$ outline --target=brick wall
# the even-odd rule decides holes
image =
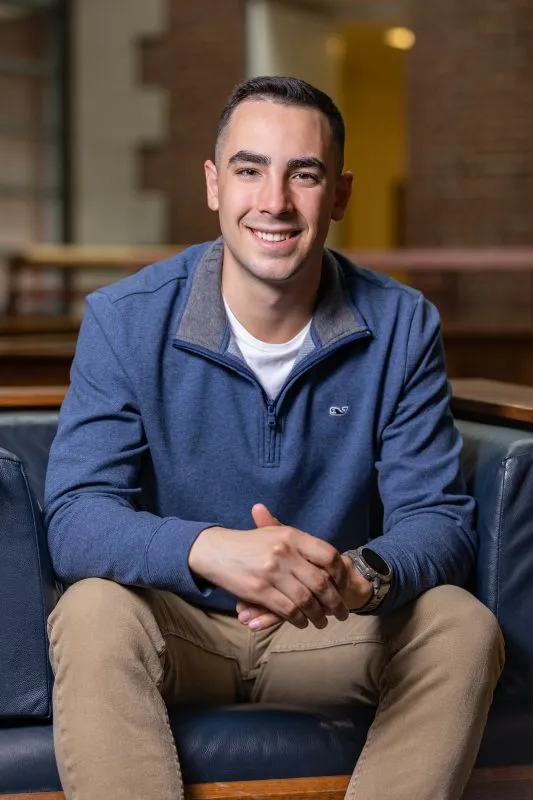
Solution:
[[[407,20],[410,0],[276,0],[282,4],[299,6],[305,10],[324,10],[332,17],[343,21],[359,19],[383,19],[392,24],[402,24]]]
[[[409,177],[406,194],[407,243],[413,245],[510,245],[533,244],[533,5],[532,0],[420,0],[412,0],[412,24],[418,41],[409,55]],[[525,327],[531,324],[532,277],[514,273],[499,275],[479,274],[455,279],[432,277],[418,284],[437,303],[446,318],[462,325],[509,327]]]
[[[408,241],[415,244],[477,245],[498,244],[528,244],[533,242],[533,27],[533,2],[529,0],[428,0],[412,0],[412,21],[417,37],[416,45],[409,56],[410,128],[410,178],[407,194]]]
[[[167,241],[178,244],[195,242],[216,236],[219,231],[217,217],[207,209],[202,165],[205,159],[212,156],[218,116],[233,86],[245,77],[245,0],[168,0],[168,31],[160,40],[150,39],[140,43],[140,79],[146,84],[159,86],[168,92],[168,127],[166,140],[157,146],[145,147],[139,154],[141,182],[144,189],[162,191],[167,199],[168,217],[166,223]]]

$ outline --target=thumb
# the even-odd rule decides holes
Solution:
[[[264,504],[258,503],[253,506],[251,512],[253,520],[258,528],[272,526],[277,526],[281,525],[280,521],[272,515],[268,509]]]

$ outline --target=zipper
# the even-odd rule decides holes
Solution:
[[[254,373],[248,368],[236,360],[220,356],[212,351],[187,343],[178,343],[174,341],[172,346],[178,349],[182,349],[205,357],[231,370],[245,378],[259,388],[263,402],[263,407],[266,411],[266,428],[262,433],[261,460],[264,466],[273,466],[276,461],[276,440],[278,433],[278,421],[276,413],[276,402],[269,399]]]
[[[276,405],[275,401],[267,400],[267,421],[268,429],[266,455],[265,461],[269,465],[275,464],[278,459],[276,459],[276,447],[278,435],[277,426],[278,428],[278,422],[276,414]]]

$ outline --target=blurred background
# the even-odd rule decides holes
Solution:
[[[452,377],[484,377],[533,384],[533,0],[0,0],[0,385],[66,382],[85,293],[168,253],[218,235],[217,219],[206,208],[202,163],[212,156],[217,119],[233,85],[249,75],[286,74],[304,78],[334,96],[347,124],[346,167],[355,173],[355,192],[346,220],[332,229],[330,243],[363,264],[383,270],[424,291],[441,311],[448,368]]]

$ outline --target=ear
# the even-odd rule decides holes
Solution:
[[[204,164],[207,193],[207,201],[209,209],[213,211],[219,211],[218,188],[218,175],[216,166],[212,161],[208,160]]]
[[[351,195],[353,182],[353,174],[350,172],[344,172],[339,177],[336,184],[333,209],[331,215],[331,219],[334,221],[340,221],[344,218],[347,206]]]

